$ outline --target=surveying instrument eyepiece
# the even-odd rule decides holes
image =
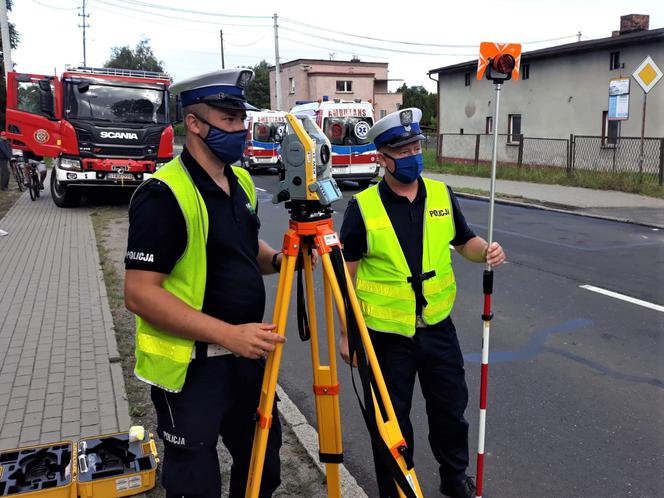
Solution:
[[[289,227],[284,236],[282,248],[283,255],[273,317],[277,333],[284,337],[295,271],[298,271],[297,294],[297,319],[300,339],[311,341],[311,357],[319,443],[319,459],[325,464],[328,497],[341,498],[339,466],[343,461],[337,368],[334,305],[340,320],[348,334],[350,356],[357,359],[358,371],[364,396],[355,391],[373,443],[379,449],[381,459],[392,475],[400,496],[410,498],[422,497],[412,461],[412,455],[401,432],[341,250],[339,238],[333,228],[331,204],[343,198],[341,192],[332,176],[330,142],[310,116],[296,116],[289,113],[286,117],[286,124],[278,133],[281,139],[281,154],[284,168],[278,193],[272,198],[274,203],[284,202],[290,216]],[[275,350],[268,355],[261,390],[245,497],[255,498],[259,496],[268,437],[273,415],[276,386],[284,343],[276,343]],[[321,364],[314,285],[314,267],[310,256],[315,250],[321,262],[328,364]]]

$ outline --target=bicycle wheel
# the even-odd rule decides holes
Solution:
[[[30,177],[29,186],[29,191],[31,200],[34,201],[39,195],[39,182],[35,174],[31,173]]]

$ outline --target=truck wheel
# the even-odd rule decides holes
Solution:
[[[55,204],[59,207],[76,207],[80,204],[81,192],[71,188],[67,189],[66,185],[58,182],[56,178],[56,172],[54,168],[51,172],[50,187],[52,197]]]

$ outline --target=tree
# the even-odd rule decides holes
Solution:
[[[246,96],[249,103],[261,109],[270,109],[269,71],[270,65],[267,61],[263,60],[251,68],[254,71],[255,77],[246,90]]]
[[[4,73],[4,57],[0,56],[0,125],[3,130],[5,129],[6,92],[6,83]],[[9,25],[9,32],[11,49],[16,49],[20,40],[20,36],[17,31],[14,24],[10,22]],[[13,4],[13,0],[6,0],[7,11],[11,11]],[[0,37],[0,52],[2,49],[2,42]]]
[[[164,63],[155,56],[147,38],[142,38],[133,50],[128,46],[119,46],[111,48],[111,58],[105,62],[104,67],[108,68],[127,69],[150,71],[165,73]]]
[[[421,124],[427,126],[435,125],[437,113],[436,102],[436,95],[427,91],[423,86],[416,86],[408,87],[405,83],[396,91],[403,94],[403,108],[412,107],[416,107],[422,110],[423,115],[422,116]]]

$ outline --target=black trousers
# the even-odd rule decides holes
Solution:
[[[264,368],[264,362],[226,355],[212,358],[193,360],[189,367],[185,384],[181,393],[171,393],[153,386],[151,394],[158,418],[158,432],[165,446],[162,474],[162,485],[166,489],[168,498],[219,498],[221,494],[221,477],[216,447],[220,435],[233,460],[230,481],[230,498],[244,497],[249,468],[255,425],[255,416],[258,405]],[[269,435],[261,486],[260,497],[269,498],[280,484],[280,469],[279,450],[281,446],[281,429],[275,403],[272,426]]]
[[[0,159],[0,190],[7,190],[8,188],[10,178],[9,161],[6,159]]]
[[[440,479],[446,482],[463,480],[469,462],[468,439],[468,424],[464,417],[468,399],[463,358],[453,322],[449,317],[438,324],[416,330],[415,336],[411,338],[396,334],[371,331],[371,338],[401,430],[412,455],[414,448],[413,428],[410,418],[415,379],[417,374],[425,401],[429,430],[429,442],[434,456],[439,464]],[[393,480],[378,458],[375,449],[374,454],[379,491],[382,498],[398,496]]]

